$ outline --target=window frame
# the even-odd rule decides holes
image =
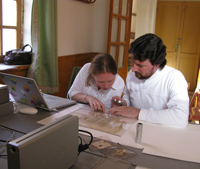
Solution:
[[[2,30],[6,28],[11,29],[15,29],[16,31],[16,49],[22,47],[22,19],[22,12],[23,6],[22,4],[24,0],[15,0],[17,3],[17,25],[15,26],[3,26],[2,23],[2,0],[0,0],[0,62],[3,62],[3,59],[4,57],[2,49],[3,47]]]
[[[111,51],[111,47],[114,46],[116,46],[116,55],[114,56],[116,63],[118,67],[118,73],[126,82],[126,78],[128,71],[128,60],[129,56],[128,51],[130,43],[130,36],[131,26],[132,8],[132,0],[127,0],[127,4],[126,9],[127,12],[125,16],[124,14],[123,16],[122,11],[123,0],[118,0],[119,4],[118,5],[119,9],[118,14],[116,14],[113,12],[114,4],[115,6],[114,1],[116,0],[110,0],[110,7],[109,26],[108,34],[107,53],[108,53],[112,55]],[[115,38],[116,36],[116,41],[114,42],[112,42],[112,35],[113,29],[112,31],[113,23],[113,18],[115,18],[119,20],[118,23],[118,28]],[[121,42],[120,40],[121,30],[121,23],[123,19],[126,23],[125,34],[125,41]],[[123,63],[123,64],[120,68],[118,64],[120,56],[121,56],[119,50],[120,52],[120,46],[124,46]]]

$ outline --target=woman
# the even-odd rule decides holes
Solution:
[[[102,54],[100,54],[96,55],[91,63],[88,63],[84,65],[77,75],[68,93],[68,97],[78,102],[87,103],[95,110],[102,110],[104,113],[106,108],[110,109],[112,105],[112,97],[117,95],[117,96],[121,97],[125,85],[123,80],[117,73],[117,66],[115,61],[112,56],[106,53]]]

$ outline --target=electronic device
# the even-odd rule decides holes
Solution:
[[[9,102],[9,95],[8,86],[6,85],[0,84],[0,104],[4,103]]]
[[[77,162],[78,158],[78,117],[76,116],[68,115],[57,120],[49,124],[39,128],[21,137],[9,142],[7,145],[8,165],[8,169],[66,169],[70,167]]]
[[[7,85],[10,93],[13,97],[15,101],[29,105],[29,106],[38,107],[51,111],[58,109],[56,108],[61,108],[67,106],[72,105],[76,103],[76,101],[51,95],[42,93],[41,92],[38,87],[34,79],[25,77],[8,74],[4,73],[0,73],[0,76],[5,84]]]
[[[14,111],[13,106],[13,102],[9,101],[8,102],[0,104],[0,117],[3,116],[13,114]]]
[[[26,108],[22,108],[18,111],[21,113],[26,114],[35,114],[39,111],[35,108],[31,107],[24,107]]]

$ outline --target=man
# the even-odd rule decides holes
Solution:
[[[140,37],[131,43],[130,47],[129,52],[132,56],[132,62],[133,66],[131,71],[127,74],[125,93],[122,99],[116,96],[112,98],[113,102],[113,107],[107,112],[114,115],[120,115],[126,117],[135,118],[152,123],[164,124],[178,126],[186,126],[188,122],[189,108],[189,100],[187,88],[188,85],[182,73],[179,71],[166,65],[166,47],[160,38],[153,34],[147,34]],[[124,106],[117,106],[114,102],[115,98],[124,102]]]

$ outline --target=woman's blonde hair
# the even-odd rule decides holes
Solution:
[[[89,81],[93,79],[93,76],[95,76],[102,73],[113,73],[111,74],[116,75],[117,73],[117,67],[116,63],[114,59],[111,55],[106,53],[101,53],[103,54],[99,54],[94,57],[91,63],[90,69],[89,70],[89,74],[86,80],[86,86],[89,86]]]

